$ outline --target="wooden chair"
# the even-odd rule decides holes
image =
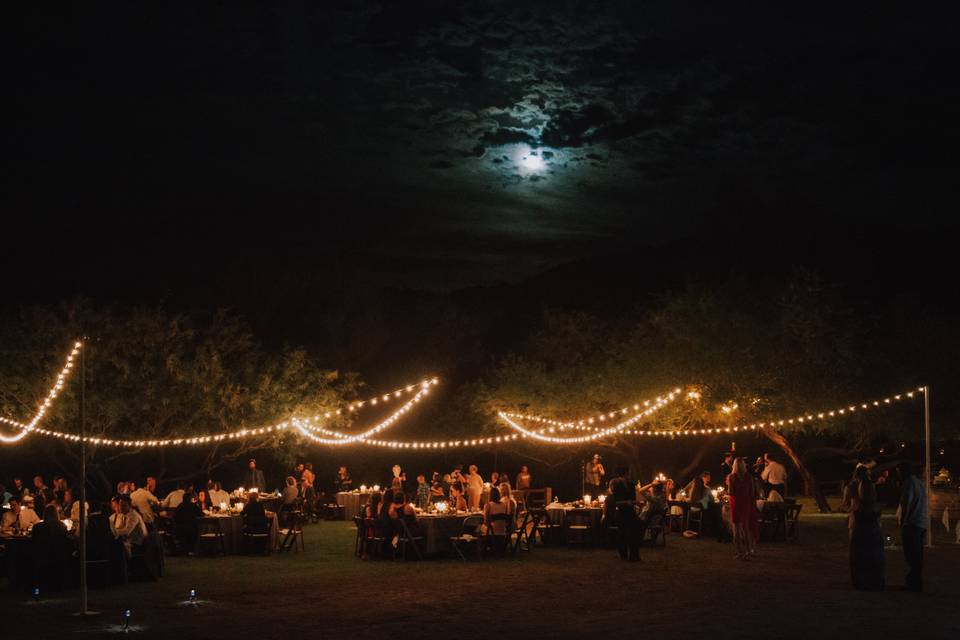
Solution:
[[[511,551],[515,556],[521,547],[528,552],[532,551],[533,543],[533,536],[535,536],[538,520],[531,511],[526,511],[518,522],[511,535],[512,540]]]
[[[387,534],[381,527],[378,519],[370,518],[364,518],[362,521],[361,530],[359,534],[362,538],[361,545],[362,553],[372,557],[384,557],[391,538]],[[373,531],[373,537],[367,537],[367,531]]]
[[[651,515],[645,530],[644,539],[641,543],[645,540],[649,540],[652,546],[656,546],[658,538],[661,540],[661,546],[666,546],[666,527],[667,509],[663,509],[652,515]]]
[[[760,537],[760,541],[777,541],[785,532],[785,515],[786,509],[782,503],[777,503],[768,501],[764,503],[759,515]]]
[[[245,525],[242,532],[243,545],[245,553],[251,553],[258,548],[262,548],[261,555],[270,555],[272,551],[270,541],[270,524],[268,520],[266,523],[258,523],[254,525]]]
[[[219,520],[208,518],[196,518],[198,530],[197,547],[197,551],[200,552],[205,548],[214,550],[214,554],[226,555],[225,538]]]
[[[566,542],[568,546],[579,546],[586,547],[591,545],[591,538],[593,528],[591,514],[587,509],[572,509],[566,513],[565,524],[565,528],[567,533]]]
[[[507,513],[489,515],[489,521],[484,543],[485,548],[497,555],[504,555],[509,545],[510,540],[514,532],[514,515]],[[495,533],[495,523],[503,523],[503,533]]]
[[[556,544],[560,537],[560,533],[562,529],[562,523],[554,523],[550,518],[547,508],[537,508],[528,510],[535,517],[537,523],[534,529],[533,541],[535,542],[538,535],[541,543],[545,547]]]
[[[304,512],[292,512],[289,518],[287,527],[278,531],[283,537],[279,551],[282,552],[292,550],[297,550],[297,544],[299,540],[299,550],[305,550],[304,545],[303,531],[302,527],[306,519]]]
[[[799,542],[799,515],[803,504],[791,504],[787,506],[785,517],[785,540],[791,542]]]
[[[411,532],[410,528],[407,522],[404,518],[397,518],[397,548],[399,557],[406,561],[407,557],[407,548],[412,546],[418,560],[423,560],[423,555],[420,549],[420,544],[425,542],[425,537],[419,534],[415,535]]]
[[[475,546],[477,559],[481,558],[481,538],[478,534],[478,530],[483,523],[483,516],[477,515],[473,515],[465,518],[462,523],[460,534],[450,538],[451,546],[464,562],[468,559],[461,549],[461,545],[466,546]]]

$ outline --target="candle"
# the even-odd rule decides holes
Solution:
[[[590,505],[592,500],[592,496],[586,493],[583,497],[583,501],[585,505]]]

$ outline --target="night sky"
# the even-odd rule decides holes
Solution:
[[[7,8],[7,40],[16,52],[3,83],[6,92],[4,266],[8,299],[19,302],[49,301],[77,293],[104,299],[152,300],[180,296],[190,305],[236,304],[275,278],[323,278],[444,290],[528,278],[547,269],[589,257],[691,251],[722,270],[740,258],[758,257],[747,269],[797,261],[829,266],[841,275],[879,269],[908,275],[949,270],[958,140],[955,17],[910,5],[889,12],[871,3],[363,1],[310,3],[290,0],[276,3],[106,3],[53,11],[46,6]]]

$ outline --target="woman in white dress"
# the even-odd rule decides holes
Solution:
[[[471,510],[479,510],[481,498],[484,488],[484,482],[482,476],[479,474],[477,465],[470,465],[468,475],[466,475],[468,503]]]

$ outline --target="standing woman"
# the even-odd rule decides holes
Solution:
[[[855,589],[869,591],[882,591],[885,587],[885,562],[882,533],[880,526],[880,510],[874,486],[870,479],[869,470],[866,466],[858,466],[848,495],[852,514],[850,536],[850,562],[852,583]]]
[[[747,470],[745,461],[741,458],[735,458],[731,472],[726,479],[730,504],[730,516],[737,558],[745,560],[755,553],[755,546],[759,531],[759,521],[753,480]]]
[[[484,487],[483,477],[479,474],[477,465],[469,465],[469,473],[465,478],[467,486],[468,503],[471,510],[479,510],[480,506],[480,502]]]

